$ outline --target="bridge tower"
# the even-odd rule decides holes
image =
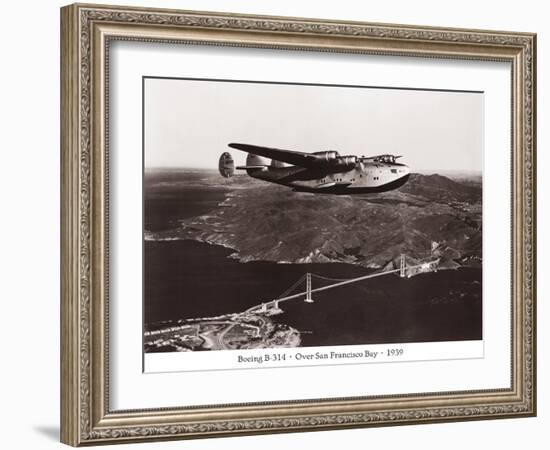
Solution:
[[[311,274],[308,272],[306,275],[306,297],[304,301],[308,303],[313,303],[314,301],[311,297]]]
[[[400,256],[400,277],[402,278],[406,277],[406,269],[405,254],[402,253]]]

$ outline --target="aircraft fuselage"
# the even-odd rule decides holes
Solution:
[[[266,166],[262,168],[247,169],[248,175],[261,180],[292,187],[295,191],[337,194],[378,193],[393,190],[408,182],[410,171],[407,165],[396,163],[391,164],[383,163],[363,163],[359,162],[354,169],[345,172],[333,173],[327,173],[320,170],[309,169],[296,166],[280,167]]]

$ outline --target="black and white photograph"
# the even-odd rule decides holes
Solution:
[[[482,340],[482,271],[483,91],[419,89],[412,86],[394,87],[143,77],[143,344],[145,353],[183,352]]]

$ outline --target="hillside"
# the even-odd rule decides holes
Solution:
[[[282,262],[347,262],[375,268],[383,267],[402,252],[418,260],[434,254],[464,265],[479,265],[482,256],[481,203],[481,186],[457,182],[443,176],[413,174],[407,184],[398,190],[382,194],[351,196],[339,196],[297,193],[288,188],[259,182],[241,184],[230,191],[225,201],[208,214],[181,221],[179,229],[156,233],[148,238],[155,240],[174,239],[193,239],[226,246],[235,249],[234,257],[242,261],[262,260]]]

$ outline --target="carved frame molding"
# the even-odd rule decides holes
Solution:
[[[61,25],[61,106],[62,234],[61,265],[61,369],[62,373],[61,430],[62,441],[71,445],[99,444],[143,440],[311,430],[534,415],[536,410],[535,267],[536,254],[535,169],[535,68],[536,38],[535,34],[393,25],[182,11],[160,10],[76,4],[61,9]],[[106,72],[109,42],[114,39],[285,49],[426,57],[509,61],[512,65],[512,156],[513,160],[512,189],[513,292],[512,307],[512,388],[508,390],[399,396],[380,398],[344,399],[192,409],[110,412],[108,406],[107,266],[108,186],[108,121]]]

